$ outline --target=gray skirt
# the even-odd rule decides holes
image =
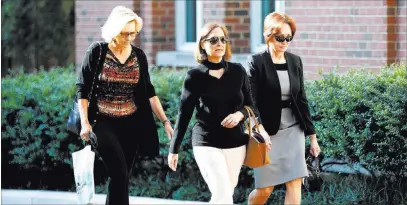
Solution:
[[[283,108],[282,113],[281,122],[279,131],[274,136],[270,136],[272,144],[271,146],[271,150],[268,154],[270,158],[271,163],[258,168],[254,168],[255,188],[264,188],[270,186],[274,186],[285,183],[292,180],[308,176],[308,172],[305,160],[305,137],[304,133],[292,112],[291,108]]]

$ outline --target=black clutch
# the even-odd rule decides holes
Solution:
[[[94,132],[90,132],[88,136],[89,136],[89,141],[91,146],[95,149],[98,147],[97,138],[96,134]]]
[[[308,192],[316,192],[321,191],[323,182],[323,180],[320,175],[320,166],[318,157],[316,157],[315,156],[314,161],[316,163],[312,164],[312,158],[310,157],[308,157],[306,161],[308,170],[309,176],[304,178],[303,181],[303,185]]]

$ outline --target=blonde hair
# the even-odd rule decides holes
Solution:
[[[226,27],[217,23],[206,23],[200,31],[199,35],[199,39],[197,39],[196,48],[195,52],[194,50],[194,55],[195,59],[198,63],[202,63],[203,61],[207,60],[207,54],[205,50],[201,47],[201,42],[216,28],[221,28],[224,33],[225,37],[229,37],[229,33]],[[232,55],[231,50],[230,41],[226,43],[225,52],[225,56],[224,54],[223,58],[225,61],[229,61]]]
[[[116,6],[111,12],[108,18],[102,28],[102,37],[105,41],[109,43],[112,42],[113,38],[117,36],[120,33],[127,23],[134,21],[136,25],[136,29],[135,32],[138,33],[142,28],[143,24],[143,20],[134,12],[130,9],[123,6]]]

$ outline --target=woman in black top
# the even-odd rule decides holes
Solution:
[[[286,184],[286,193],[285,204],[300,204],[301,200],[301,186],[302,178],[308,175],[305,159],[305,136],[309,136],[311,143],[311,152],[316,158],[320,151],[308,106],[308,102],[305,94],[303,78],[303,65],[300,57],[286,51],[290,42],[295,34],[296,30],[296,25],[292,18],[288,16],[277,12],[273,12],[266,17],[264,23],[264,38],[267,43],[268,48],[263,52],[250,56],[248,66],[250,77],[253,99],[260,115],[259,121],[270,136],[272,144],[271,150],[269,153],[271,163],[254,169],[255,188],[249,196],[248,204],[264,204],[270,195],[274,187],[279,184]]]
[[[194,156],[201,173],[209,188],[212,195],[210,203],[233,204],[233,198],[234,188],[237,184],[239,173],[245,157],[246,147],[248,136],[244,134],[242,122],[248,115],[243,106],[252,106],[253,102],[250,93],[250,87],[247,75],[241,64],[228,62],[231,56],[231,51],[226,27],[213,23],[204,25],[197,43],[197,49],[195,57],[200,66],[188,71],[184,81],[179,112],[175,128],[174,136],[171,141],[168,159],[170,169],[176,170],[179,149],[195,107],[197,123],[193,126],[192,141]]]
[[[97,137],[97,150],[106,166],[110,179],[106,204],[121,205],[129,204],[128,182],[135,156],[155,156],[159,154],[158,136],[152,112],[164,123],[165,130],[170,138],[173,132],[172,128],[165,114],[149,77],[147,60],[144,51],[130,44],[142,27],[142,19],[131,10],[122,6],[114,7],[102,30],[102,36],[106,42],[92,44],[86,52],[81,68],[77,84],[77,95],[82,126],[80,135],[83,140],[89,140],[88,133],[93,130]]]

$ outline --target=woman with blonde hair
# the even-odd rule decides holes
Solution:
[[[303,70],[303,65],[300,57],[287,51],[289,44],[293,39],[296,32],[296,25],[293,19],[287,15],[276,12],[267,15],[264,21],[264,38],[267,45],[266,50],[249,57],[248,66],[253,98],[255,106],[258,110],[260,123],[270,136],[272,144],[269,153],[271,163],[254,169],[255,189],[249,194],[248,204],[263,204],[267,201],[275,185],[286,184],[286,191],[285,204],[300,204],[301,200],[301,186],[302,178],[308,176],[308,173],[305,160],[305,137],[308,136],[311,141],[311,146],[310,151],[316,158],[320,151],[316,136],[316,132],[311,117],[304,87]]]
[[[179,111],[174,134],[170,144],[168,159],[169,166],[172,170],[176,170],[180,146],[195,108],[197,123],[193,126],[192,137],[193,152],[200,171],[212,194],[210,204],[233,204],[233,193],[238,181],[239,173],[245,157],[248,138],[243,131],[243,120],[249,115],[243,106],[253,106],[250,91],[250,87],[247,74],[241,64],[229,62],[231,55],[231,51],[228,33],[226,27],[216,23],[208,23],[202,28],[196,45],[195,58],[199,66],[188,71],[184,81]]]
[[[129,195],[128,191],[130,172],[136,157],[155,156],[159,155],[159,145],[156,125],[152,113],[154,112],[157,117],[163,124],[168,137],[172,136],[173,132],[170,122],[167,118],[150,80],[146,55],[140,48],[130,45],[143,26],[142,19],[130,9],[122,6],[117,6],[112,11],[102,29],[102,36],[105,42],[95,42],[88,48],[82,64],[77,83],[77,96],[82,126],[80,135],[83,140],[88,141],[90,132],[94,132],[97,137],[97,150],[107,168],[110,179],[106,204],[121,205],[129,204]]]

